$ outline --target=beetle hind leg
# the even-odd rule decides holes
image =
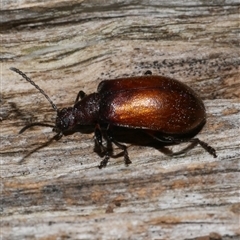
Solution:
[[[205,142],[204,142],[197,138],[192,138],[194,139],[182,140],[174,140],[175,143],[177,143],[190,142],[190,145],[185,148],[179,152],[175,153],[173,153],[173,155],[177,155],[188,152],[189,150],[193,148],[197,145],[199,144],[202,148],[215,158],[217,157],[216,152],[216,150]]]
[[[158,141],[162,143],[171,144],[176,144],[185,143],[189,142],[190,143],[187,147],[182,150],[178,152],[164,151],[165,154],[170,156],[174,156],[178,155],[183,154],[194,148],[195,146],[199,144],[202,148],[215,158],[217,157],[216,150],[205,142],[204,142],[197,138],[187,139],[177,139],[173,137],[169,136],[165,137],[158,137],[153,134],[149,131],[148,134]]]
[[[195,146],[199,143],[195,141],[195,142],[190,143],[190,144],[181,150],[176,152],[174,152],[168,148],[164,147],[166,146],[163,147],[162,146],[160,151],[166,155],[169,156],[178,156],[186,153],[195,147]],[[174,144],[176,144],[175,142]]]
[[[184,140],[186,141],[182,140],[178,140],[180,141],[175,140],[175,144],[176,143],[191,142],[190,143],[188,146],[181,150],[181,151],[170,154],[170,155],[175,156],[186,153],[187,152],[192,149],[199,144],[201,147],[215,158],[217,157],[216,150],[212,147],[210,146],[206,143],[197,138],[192,138],[194,139]]]
[[[215,158],[217,157],[216,150],[212,147],[210,146],[206,143],[202,141],[197,138],[193,138],[195,139],[191,139],[190,141],[194,142],[194,141],[198,144],[205,150]]]

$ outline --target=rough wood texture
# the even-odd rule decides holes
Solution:
[[[239,193],[239,185],[240,133],[239,129],[240,109],[239,50],[239,0],[221,1],[123,1],[75,0],[30,1],[2,0],[1,5],[1,106],[1,208],[1,229],[2,239],[203,239],[236,239],[240,236],[239,223],[240,210]],[[112,159],[105,169],[99,170],[97,166],[101,159],[93,150],[93,134],[73,134],[40,149],[53,135],[50,128],[35,127],[18,136],[18,131],[27,123],[37,121],[54,121],[55,113],[41,94],[18,75],[8,69],[12,66],[19,68],[43,88],[59,108],[72,105],[79,90],[89,93],[95,91],[100,80],[126,76],[142,75],[148,68],[155,74],[163,74],[181,80],[195,89],[204,100],[208,114],[208,122],[198,137],[216,148],[219,157],[215,159],[198,146],[184,156],[171,158],[150,147],[136,146],[129,147],[130,157],[133,163],[128,167],[124,166],[122,157]],[[175,146],[174,151],[183,147]],[[115,148],[117,154],[120,150]]]

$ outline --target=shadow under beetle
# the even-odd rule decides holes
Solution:
[[[150,70],[146,72],[145,76],[141,76],[102,81],[99,85],[96,93],[86,95],[83,91],[79,91],[73,107],[58,109],[45,92],[20,70],[16,68],[9,68],[13,71],[19,74],[41,92],[50,103],[52,107],[57,113],[55,125],[37,122],[28,125],[23,128],[20,133],[33,126],[39,125],[42,126],[53,127],[53,131],[57,133],[53,138],[58,141],[63,135],[67,135],[76,132],[77,126],[90,125],[95,126],[95,139],[103,154],[104,158],[100,163],[99,168],[106,167],[111,154],[108,148],[103,145],[102,140],[102,129],[107,132],[104,136],[108,142],[113,143],[118,147],[123,150],[125,165],[131,164],[128,154],[127,147],[117,141],[114,136],[114,127],[122,127],[130,130],[135,129],[140,131],[162,144],[168,145],[172,145],[190,141],[192,148],[198,144],[209,153],[215,157],[217,157],[215,149],[197,138],[193,138],[202,129],[206,122],[206,113],[204,105],[202,101],[192,89],[186,85],[176,80],[162,76],[152,76]],[[186,152],[190,148],[189,147],[177,153],[172,153],[169,155],[174,155]]]

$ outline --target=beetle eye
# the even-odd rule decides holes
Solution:
[[[64,108],[58,112],[56,120],[56,127],[62,131],[63,131],[69,128],[70,122],[70,116],[72,112],[72,108]]]
[[[62,126],[62,128],[67,129],[69,125],[69,120],[66,116],[65,118],[63,118],[61,122]]]

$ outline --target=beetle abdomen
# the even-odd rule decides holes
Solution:
[[[99,91],[102,95],[100,110],[101,121],[105,123],[109,123],[113,125],[154,130],[169,134],[182,134],[190,132],[205,121],[205,109],[203,103],[189,87],[175,80],[159,76],[144,76],[142,77],[129,78],[125,83],[123,79],[104,81],[99,86]]]

